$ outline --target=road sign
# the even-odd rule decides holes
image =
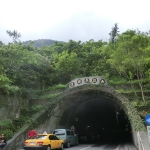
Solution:
[[[145,120],[148,126],[149,124],[150,126],[150,114],[148,114],[145,118]]]

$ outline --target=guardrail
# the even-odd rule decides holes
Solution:
[[[145,150],[143,145],[141,137],[139,132],[138,130],[137,135],[139,146],[139,150]]]

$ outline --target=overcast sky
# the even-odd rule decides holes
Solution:
[[[103,39],[106,42],[109,38],[109,33],[116,22],[118,25],[121,34],[128,29],[138,29],[141,31],[150,31],[150,0],[0,0],[0,41],[5,43],[12,42],[12,39],[7,35],[6,30],[16,30],[21,33],[21,41],[33,40],[42,39],[49,39],[68,42],[71,39],[77,41],[81,40],[83,42],[92,39],[96,41]]]

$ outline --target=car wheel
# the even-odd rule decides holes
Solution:
[[[70,146],[70,142],[67,143],[67,148],[71,147]]]
[[[51,150],[51,147],[49,145],[46,150]]]
[[[62,142],[60,149],[61,150],[63,150],[63,146],[64,147]]]
[[[79,144],[77,140],[76,142],[76,146],[80,145]]]

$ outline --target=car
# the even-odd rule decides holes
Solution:
[[[69,148],[70,146],[74,145],[78,145],[78,136],[76,135],[74,130],[68,129],[56,129],[53,131],[53,135],[54,134],[60,139],[64,141],[64,146]]]
[[[58,149],[63,150],[64,143],[62,139],[61,141],[60,139],[55,136],[57,135],[51,134],[38,134],[31,139],[29,139],[25,140],[24,145],[24,150],[39,149],[37,150],[41,149],[39,150],[45,150]]]

